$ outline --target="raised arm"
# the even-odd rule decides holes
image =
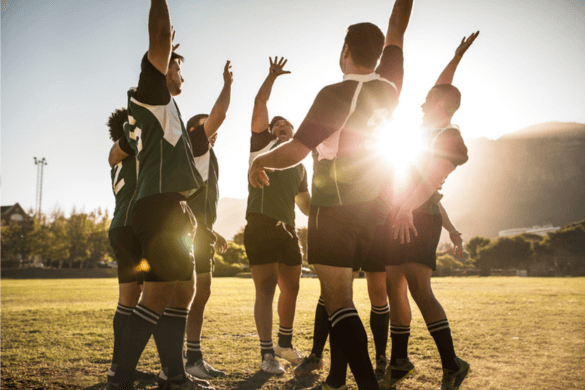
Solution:
[[[408,25],[413,5],[413,0],[396,0],[390,17],[388,29],[385,42],[385,47],[392,45],[403,48],[404,35]]]
[[[292,73],[283,69],[287,61],[287,60],[282,57],[279,61],[277,56],[273,61],[270,57],[270,66],[269,73],[259,90],[255,99],[252,120],[252,132],[259,133],[265,131],[269,125],[269,118],[267,106],[267,102],[270,96],[274,82],[279,75],[288,74]]]
[[[172,47],[172,29],[169,10],[166,0],[151,0],[151,5],[148,22],[149,40],[148,60],[163,74],[167,74]]]
[[[208,139],[214,135],[222,124],[226,117],[226,114],[230,104],[231,94],[231,87],[233,80],[233,74],[231,71],[231,65],[229,59],[225,65],[223,74],[224,84],[221,92],[204,125],[204,130]]]
[[[434,85],[447,84],[452,84],[455,72],[460,61],[467,50],[471,45],[477,37],[479,35],[479,31],[471,34],[469,38],[463,38],[460,44],[456,50],[455,54],[453,58],[448,64],[442,72]]]

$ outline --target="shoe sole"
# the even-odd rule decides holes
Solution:
[[[296,376],[307,375],[311,374],[314,371],[318,371],[323,369],[324,365],[320,365],[320,366],[311,370],[299,372],[300,371],[293,371]]]

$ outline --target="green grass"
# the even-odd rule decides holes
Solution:
[[[448,313],[457,354],[471,364],[472,371],[464,384],[463,389],[585,389],[585,278],[491,278],[433,278],[434,292]],[[3,389],[103,389],[110,358],[113,336],[112,321],[117,299],[117,278],[104,279],[2,280],[1,293],[2,336],[1,355],[1,384]],[[254,288],[252,279],[219,278],[214,280],[213,293],[207,308],[202,345],[206,360],[229,373],[226,378],[212,381],[217,389],[301,389],[326,378],[325,370],[318,376],[296,379],[289,370],[281,377],[266,376],[259,371],[259,343],[253,319]],[[441,375],[439,356],[418,310],[414,307],[409,353],[417,371],[399,389],[438,389]],[[319,293],[317,279],[302,279],[293,341],[296,347],[305,352],[311,350],[314,312]],[[365,279],[356,279],[355,284],[355,300],[370,339],[369,347],[373,357],[373,344],[369,327],[369,305]],[[138,364],[141,368],[155,372],[160,366],[152,339]],[[349,388],[358,389],[350,374],[348,380]],[[141,384],[139,388],[154,389],[154,384]],[[275,313],[274,339],[276,341],[277,317]],[[329,351],[326,346],[325,359],[328,368]]]

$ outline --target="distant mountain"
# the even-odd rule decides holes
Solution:
[[[551,122],[528,127],[504,136],[497,140],[479,139],[468,140],[469,161],[451,174],[444,186],[442,202],[455,226],[463,233],[466,240],[474,236],[496,237],[500,230],[550,224],[557,226],[564,226],[572,222],[585,219],[585,124]],[[245,223],[246,199],[222,198],[219,202],[216,230],[230,239]],[[297,226],[307,226],[307,219],[297,208]]]
[[[532,126],[504,136],[497,140],[477,139],[468,141],[469,159],[468,163],[456,169],[445,185],[443,204],[457,227],[468,238],[478,235],[493,237],[501,230],[547,224],[562,226],[585,218],[585,124],[552,122]]]

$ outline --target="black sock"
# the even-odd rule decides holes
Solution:
[[[127,321],[130,317],[135,307],[123,306],[119,302],[113,320],[114,338],[114,342],[112,363],[112,367],[117,366],[117,362],[120,349],[123,341],[122,337],[122,333],[127,323]]]
[[[328,338],[330,329],[330,323],[323,299],[324,298],[320,297],[318,304],[316,308],[314,326],[313,347],[311,353],[320,358],[322,356],[324,348]]]
[[[387,302],[385,306],[371,306],[370,321],[370,326],[374,340],[376,352],[376,361],[381,356],[386,356],[386,351],[388,339],[389,315],[389,306]]]
[[[455,371],[459,368],[455,360],[456,356],[454,349],[453,342],[449,325],[448,320],[444,319],[427,325],[428,330],[434,339],[440,354],[443,369],[447,369]]]
[[[391,354],[390,365],[395,366],[397,365],[396,359],[403,359],[408,357],[408,342],[410,334],[410,326],[402,326],[391,324],[391,337],[392,347]]]
[[[326,383],[333,388],[338,388],[345,385],[346,381],[348,364],[346,359],[340,346],[340,342],[337,337],[334,337],[332,331],[329,338],[330,344],[331,361],[329,374],[326,380]],[[331,322],[328,321],[329,325],[328,329],[331,330]]]
[[[293,328],[288,328],[280,326],[279,325],[278,340],[278,345],[283,348],[292,348],[292,342]]]
[[[333,344],[339,343],[339,347],[348,363],[360,390],[364,390],[373,389],[378,389],[378,385],[371,362],[368,351],[368,342],[366,333],[357,311],[355,308],[340,308],[330,318],[332,325],[330,337],[335,339]]]
[[[168,361],[168,379],[174,381],[182,381],[186,376],[183,359],[183,352],[186,324],[189,310],[181,308],[171,308],[167,307],[164,312],[159,324],[160,330],[163,335],[163,339],[166,358]]]
[[[203,358],[202,352],[201,350],[200,341],[189,341],[188,339],[187,344],[187,363],[188,365],[192,365]]]
[[[133,382],[134,372],[139,359],[153,332],[156,327],[159,316],[153,311],[139,304],[138,304],[127,321],[127,323],[122,333],[123,340],[121,346],[118,358],[116,374],[114,381],[117,383],[128,384]]]
[[[263,358],[266,353],[268,353],[274,356],[275,354],[274,352],[272,340],[270,340],[272,339],[264,341],[260,340],[261,352],[261,357]]]

